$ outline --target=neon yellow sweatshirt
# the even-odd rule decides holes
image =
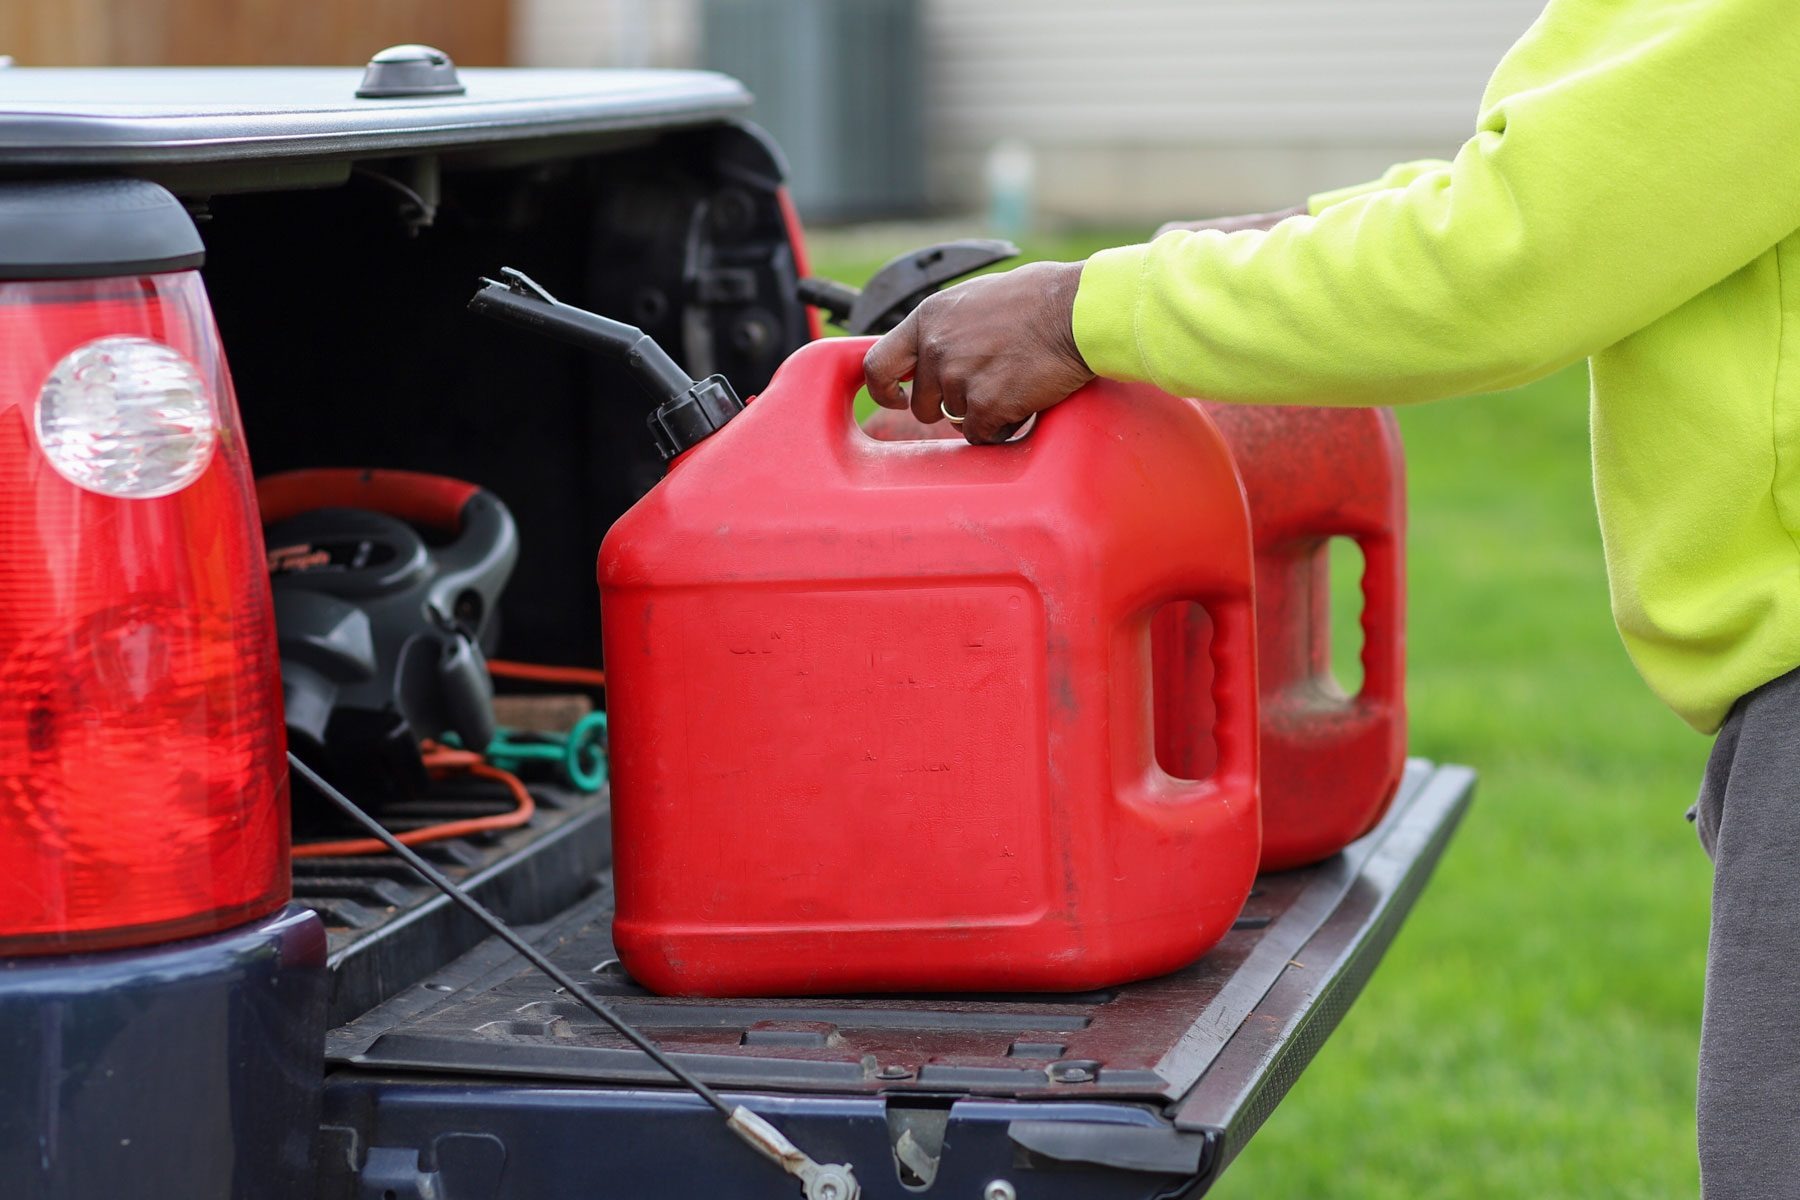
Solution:
[[[1100,252],[1085,264],[1074,308],[1074,336],[1091,369],[1104,376],[1152,381],[1167,391],[1246,403],[1400,404],[1516,386],[1590,357],[1593,468],[1615,618],[1629,653],[1652,688],[1699,731],[1715,731],[1738,696],[1800,665],[1800,182],[1800,3],[1795,0],[1554,0],[1493,75],[1475,132],[1451,164],[1412,164],[1377,184],[1317,198],[1312,212],[1265,233],[1170,233],[1150,244]]]

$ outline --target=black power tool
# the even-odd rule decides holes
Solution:
[[[291,472],[260,479],[257,493],[265,522],[290,748],[344,788],[381,799],[419,795],[427,783],[420,742],[453,733],[468,749],[481,750],[494,738],[493,691],[485,660],[498,635],[497,604],[518,556],[517,525],[498,497],[472,484],[437,476],[397,471],[328,469]]]

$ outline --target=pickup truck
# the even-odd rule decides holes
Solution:
[[[803,299],[807,260],[775,145],[745,118],[752,99],[735,80],[699,71],[468,70],[402,52],[374,87],[358,69],[0,69],[0,342],[22,363],[2,310],[60,296],[41,281],[144,279],[200,266],[258,475],[326,465],[405,469],[466,479],[502,498],[517,518],[522,551],[499,615],[504,658],[600,666],[594,556],[605,530],[661,473],[642,426],[648,403],[620,366],[474,319],[463,308],[479,277],[510,263],[570,302],[641,325],[697,377],[720,372],[747,396],[819,328]],[[287,859],[288,822],[276,799],[227,828],[202,829],[162,792],[208,755],[205,728],[185,740],[141,739],[102,795],[121,825],[145,820],[102,879],[124,891],[206,837],[223,878],[258,818],[278,817],[279,883],[256,903],[146,928],[116,943],[19,929],[0,903],[0,1188],[7,1197],[307,1197],[378,1200],[799,1195],[801,1186],[735,1138],[715,1111],[391,856]],[[523,827],[433,842],[420,851],[698,1078],[765,1119],[818,1160],[851,1165],[864,1195],[1102,1200],[1201,1195],[1242,1150],[1348,1010],[1416,901],[1473,793],[1472,771],[1414,760],[1383,823],[1331,861],[1261,878],[1235,928],[1212,953],[1178,973],[1093,993],[705,999],[651,996],[622,972],[609,941],[611,848],[606,793],[536,784],[536,812]],[[0,642],[8,689],[0,726],[0,897],[24,906],[66,853],[61,794],[38,775],[60,717],[35,690],[44,655],[116,655],[82,677],[88,690],[148,669],[162,608],[118,617],[145,566],[134,557],[96,604],[139,641]],[[40,388],[1,369],[0,525],[0,608],[22,612],[56,589],[37,576],[20,531],[82,535],[40,509],[52,491],[14,428]],[[204,572],[253,569],[201,539],[163,535],[146,522],[131,552]],[[401,828],[441,817],[431,798],[383,806],[382,820]],[[286,775],[278,738],[255,743],[242,770]]]

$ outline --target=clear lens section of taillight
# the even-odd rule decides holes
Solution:
[[[273,622],[250,470],[232,389],[202,283],[194,271],[123,279],[0,284],[0,954],[116,948],[215,931],[272,911],[288,898],[287,784]]]
[[[216,420],[211,396],[198,368],[177,349],[150,338],[109,335],[74,349],[55,364],[39,393],[34,426],[42,452],[58,473],[76,485],[108,496],[151,498],[172,494],[196,480],[206,469],[216,442]]]

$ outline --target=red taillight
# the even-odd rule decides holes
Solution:
[[[215,931],[273,911],[289,896],[287,774],[273,619],[250,469],[232,388],[200,276],[187,271],[122,279],[0,283],[0,953],[37,953],[114,948]]]
[[[803,225],[789,190],[783,187],[778,189],[777,196],[798,278],[804,278],[810,275],[810,263],[805,241]],[[819,340],[823,335],[823,328],[819,310],[809,306],[806,311],[810,340]]]

